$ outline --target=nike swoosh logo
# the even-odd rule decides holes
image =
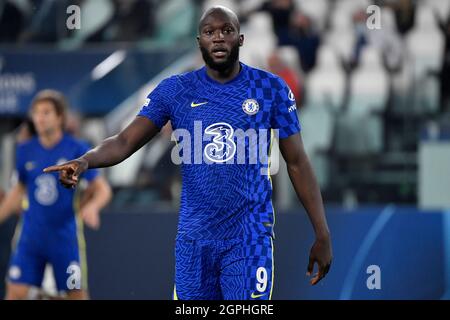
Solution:
[[[258,294],[252,293],[251,296],[252,300],[253,299],[259,298],[266,295],[266,293],[262,294]]]
[[[203,105],[208,103],[209,102],[205,102],[197,103],[191,102],[191,107],[194,107],[192,108],[197,107]]]

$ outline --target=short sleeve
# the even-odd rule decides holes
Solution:
[[[15,167],[18,181],[23,184],[26,184],[26,177],[27,177],[25,165],[25,158],[24,151],[22,147],[18,146],[16,149],[16,160]]]
[[[87,171],[83,173],[82,178],[87,180],[89,182],[93,181],[99,174],[99,170],[97,169],[88,169]],[[79,151],[77,157],[81,157],[83,155],[91,148],[87,142],[81,141],[79,143]]]
[[[293,93],[286,83],[282,79],[278,79],[280,86],[278,87],[276,92],[272,111],[271,122],[272,129],[278,129],[279,133],[279,138],[283,139],[288,137],[301,131],[301,128],[297,113],[297,108],[295,98]]]
[[[164,80],[148,95],[146,100],[138,115],[145,117],[151,120],[157,127],[161,128],[169,121],[170,117],[170,109],[169,98],[174,89],[175,84],[170,78]]]

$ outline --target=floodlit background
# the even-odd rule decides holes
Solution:
[[[318,287],[309,287],[305,275],[309,248],[313,240],[311,228],[291,185],[281,156],[273,158],[280,169],[274,177],[274,201],[277,217],[275,249],[275,299],[447,299],[450,283],[450,0],[248,0],[244,1],[158,0],[0,0],[0,195],[9,188],[14,166],[14,153],[19,127],[26,117],[31,99],[40,89],[51,88],[62,91],[69,99],[72,111],[67,130],[94,145],[123,128],[137,113],[149,92],[165,77],[200,67],[203,63],[195,42],[197,23],[204,9],[215,4],[227,5],[239,15],[245,40],[240,61],[278,74],[284,78],[296,96],[304,143],[321,186],[332,233],[335,259],[330,273]],[[113,200],[102,216],[102,228],[98,231],[86,230],[91,298],[150,299],[170,299],[173,286],[173,249],[181,184],[178,167],[171,162],[171,129],[168,125],[155,139],[122,164],[103,171],[114,190]],[[6,273],[16,218],[11,218],[0,230],[0,279]],[[374,267],[380,267],[381,289],[371,289],[366,285]],[[51,289],[51,276],[44,284]],[[4,292],[4,285],[0,283],[0,297]]]

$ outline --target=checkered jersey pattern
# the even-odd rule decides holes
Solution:
[[[170,120],[184,161],[182,165],[182,187],[178,233],[177,238],[194,240],[205,239],[231,239],[251,236],[255,238],[262,235],[272,235],[273,229],[272,185],[268,175],[262,173],[267,172],[268,162],[264,155],[269,152],[271,135],[277,134],[281,140],[301,131],[292,92],[281,78],[268,72],[256,69],[241,63],[241,71],[235,78],[226,83],[219,83],[208,76],[205,67],[197,70],[165,79],[148,96],[147,100],[138,115],[148,118],[161,128]],[[256,163],[250,139],[245,135],[252,130],[259,134]]]

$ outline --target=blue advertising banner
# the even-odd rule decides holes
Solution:
[[[450,299],[450,212],[425,212],[412,207],[388,206],[362,207],[352,210],[346,210],[340,207],[328,207],[327,211],[332,237],[334,258],[329,275],[315,286],[311,286],[306,275],[309,253],[314,237],[308,218],[302,209],[277,214],[274,245],[275,272],[273,298],[290,300],[331,299],[335,300],[422,299]],[[176,212],[114,212],[104,212],[102,216],[102,225],[99,231],[86,230],[89,286],[92,299],[171,299],[174,282],[174,252],[177,218]],[[0,276],[5,276],[14,221],[0,226]],[[0,296],[4,289],[0,285]]]
[[[376,206],[348,210],[338,207],[329,207],[327,211],[333,242],[334,258],[330,273],[316,286],[311,286],[306,275],[309,253],[314,237],[310,223],[304,211],[278,213],[275,227],[276,237],[274,244],[275,271],[273,299],[319,299],[347,300],[362,299],[438,299],[445,298],[448,275],[448,241],[450,229],[445,229],[443,212],[424,212],[412,207]],[[175,213],[128,213],[119,214],[105,214],[102,229],[98,232],[87,231],[90,284],[92,298],[105,299],[170,299],[173,289],[174,267],[174,249],[177,218]]]
[[[101,116],[110,111],[166,67],[187,51],[187,48],[146,50],[132,49],[86,49],[74,51],[62,51],[32,48],[34,49],[0,49],[0,115],[7,116],[22,116],[26,114],[33,96],[40,90],[50,88],[63,92],[68,98],[73,109],[85,115]]]
[[[10,50],[6,51],[2,50],[0,53],[0,114],[17,115],[22,115],[26,113],[33,96],[40,90],[47,88],[53,88],[67,94],[102,61],[111,53],[105,52],[58,52],[47,50]]]

